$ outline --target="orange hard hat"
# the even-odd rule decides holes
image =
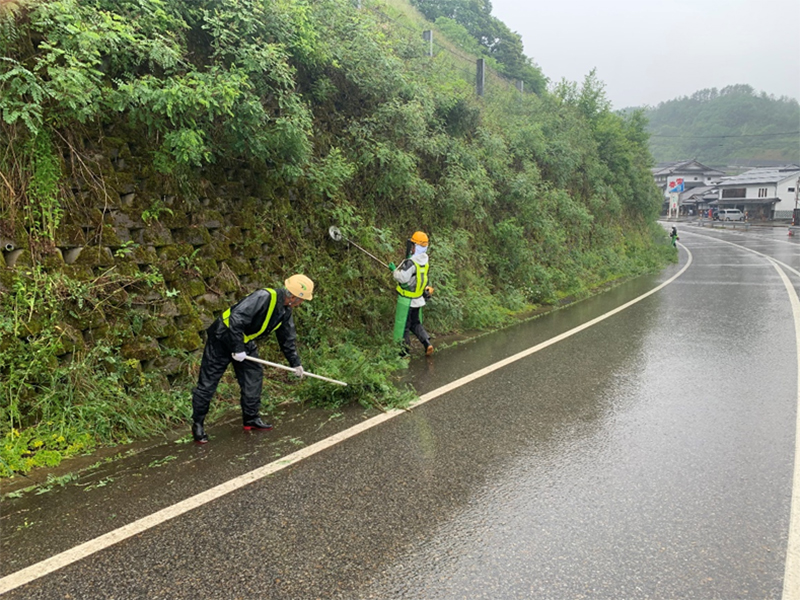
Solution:
[[[418,245],[428,247],[429,243],[428,235],[421,231],[416,231],[409,240]]]

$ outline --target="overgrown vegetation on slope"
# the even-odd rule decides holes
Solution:
[[[109,233],[95,207],[118,181],[97,149],[112,140],[136,148],[137,156],[122,156],[169,194],[145,195],[137,217],[151,225],[180,219],[179,206],[196,200],[211,183],[247,177],[254,196],[238,209],[249,238],[235,243],[246,252],[269,246],[262,272],[251,277],[251,285],[274,285],[294,271],[307,272],[319,285],[316,299],[296,316],[305,365],[352,383],[345,393],[312,383],[294,385],[279,377],[267,386],[271,401],[292,397],[330,405],[352,401],[397,404],[407,396],[392,385],[391,374],[402,365],[389,339],[395,292],[387,274],[359,254],[325,240],[328,225],[339,224],[351,239],[384,257],[397,257],[408,234],[419,228],[431,233],[432,278],[438,292],[426,315],[426,327],[435,333],[504,326],[515,312],[586,293],[604,283],[656,269],[672,256],[655,221],[661,200],[650,176],[645,122],[640,112],[624,118],[611,112],[600,83],[590,74],[582,84],[562,84],[551,92],[520,94],[510,86],[492,86],[483,99],[475,97],[471,76],[446,51],[429,58],[419,32],[397,7],[367,0],[360,11],[348,0],[20,0],[0,18],[0,238],[22,240],[31,258],[27,268],[3,269],[0,278],[0,475],[22,472],[92,448],[165,429],[187,418],[197,358],[189,343],[202,327],[196,317],[183,319],[184,332],[166,332],[149,309],[169,303],[194,304],[193,281],[204,289],[211,276],[196,251],[161,260],[162,268],[140,268],[121,259],[147,249],[126,241],[108,242],[120,260],[113,267],[87,271],[58,267],[51,257],[78,217],[99,223],[94,240]],[[142,360],[120,358],[120,351],[144,335],[178,342],[148,346]],[[168,361],[179,361],[182,375],[165,379],[158,371]],[[268,357],[277,351],[271,341],[263,346]],[[74,332],[85,325],[91,336]]]
[[[525,88],[540,94],[546,90],[547,79],[538,67],[523,52],[523,43],[520,35],[511,31],[507,25],[491,14],[492,6],[490,0],[410,0],[429,20],[434,22],[448,37],[464,49],[489,60],[491,65],[505,76],[525,82]]]

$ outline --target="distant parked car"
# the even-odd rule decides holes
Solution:
[[[720,209],[718,213],[718,220],[723,221],[744,221],[745,217],[744,213],[738,209]]]

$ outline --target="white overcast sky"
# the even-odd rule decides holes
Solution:
[[[749,84],[759,92],[800,99],[800,0],[492,0],[492,14],[522,36],[525,54],[534,60],[553,83],[564,79],[580,82],[594,67],[614,108],[656,104],[703,89],[738,84]]]

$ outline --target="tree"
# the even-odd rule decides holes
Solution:
[[[651,149],[656,161],[668,161],[694,157],[703,163],[725,166],[737,159],[800,163],[800,147],[797,143],[800,118],[800,104],[793,98],[779,98],[755,91],[751,86],[740,84],[725,87],[721,91],[715,88],[700,90],[691,95],[664,102],[646,111],[651,135]]]

